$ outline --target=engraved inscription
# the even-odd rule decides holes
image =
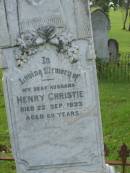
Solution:
[[[26,121],[33,120],[44,120],[49,118],[50,119],[54,121],[55,120],[67,118],[75,119],[75,118],[80,116],[80,110],[87,104],[85,103],[84,103],[86,96],[86,91],[81,89],[77,87],[78,83],[81,82],[81,75],[80,73],[76,73],[70,70],[67,70],[62,67],[57,67],[57,68],[52,66],[52,59],[53,58],[44,56],[42,57],[41,58],[41,68],[40,68],[36,70],[31,70],[25,73],[22,77],[18,78],[18,82],[20,86],[21,90],[20,94],[15,97],[16,101],[17,107],[19,111],[23,116],[23,117]],[[40,85],[34,84],[31,86],[28,85],[31,81],[35,81],[38,77],[41,81]],[[56,80],[57,75],[67,78],[66,82],[61,82]],[[27,85],[28,87],[26,87],[26,83]]]

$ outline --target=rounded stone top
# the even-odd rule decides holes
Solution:
[[[99,29],[103,28],[102,29],[110,30],[111,29],[111,25],[109,17],[105,14],[103,10],[99,9],[97,9],[93,11],[92,10],[91,14],[93,29],[101,28]]]

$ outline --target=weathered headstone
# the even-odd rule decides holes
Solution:
[[[52,2],[52,0],[6,0],[4,4],[6,9],[6,19],[4,22],[8,23],[7,30],[10,36],[7,49],[3,44],[2,54],[2,62],[4,70],[4,90],[10,131],[14,157],[15,157],[17,170],[18,173],[59,173],[57,172],[71,173],[75,172],[80,173],[101,173],[105,172],[105,167],[103,153],[103,145],[99,105],[97,85],[94,48],[93,47],[92,31],[91,27],[90,14],[87,0],[56,0]],[[2,38],[0,42],[2,46]]]
[[[118,62],[119,60],[119,45],[117,41],[118,40],[113,39],[109,39],[108,42],[109,56],[109,60],[114,62]]]
[[[92,19],[93,36],[94,38],[94,44],[96,56],[99,58],[102,58],[103,60],[107,60],[109,59],[108,42],[108,30],[110,30],[110,21],[108,17],[101,9],[97,9],[95,10],[91,13]]]

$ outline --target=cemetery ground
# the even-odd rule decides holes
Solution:
[[[123,79],[125,75],[125,74],[129,72],[129,68],[125,71],[122,69],[120,73],[117,73],[121,70],[117,68],[116,76],[113,75],[113,79],[112,77],[109,81],[102,81],[102,79],[99,83],[100,97],[101,110],[103,125],[104,140],[105,142],[108,146],[110,150],[110,154],[109,159],[112,160],[118,160],[119,156],[117,152],[122,143],[126,143],[130,148],[130,129],[129,125],[130,119],[130,82],[125,79]],[[110,11],[109,15],[111,22],[111,29],[109,33],[109,37],[112,38],[116,39],[119,43],[120,52],[126,53],[130,52],[130,32],[128,31],[122,30],[124,14],[124,10],[120,9],[116,11],[112,10]],[[121,76],[121,81],[115,82],[113,81],[116,81],[115,77],[119,77],[120,74]],[[124,56],[120,57],[120,61],[125,61]],[[128,27],[128,22],[127,24],[127,29]],[[128,63],[127,66],[128,68]]]
[[[112,81],[102,80],[99,81],[99,88],[100,94],[101,110],[103,126],[104,140],[104,141],[107,145],[109,148],[110,154],[108,159],[111,160],[118,160],[119,158],[117,151],[122,143],[126,143],[129,147],[130,149],[130,128],[129,124],[130,120],[130,83],[124,79],[124,80],[116,82]],[[123,52],[128,52],[129,50],[130,44],[129,40],[130,32],[125,31],[121,30],[122,24],[122,15],[121,11],[113,11],[111,10],[110,14],[112,26],[112,29],[109,34],[111,39],[112,38],[117,39],[120,45],[120,51]],[[2,83],[1,79],[2,77],[2,73],[0,70],[0,145],[4,145],[7,146],[7,150],[10,150],[10,146],[8,130],[6,114],[5,112],[4,99],[2,89]],[[0,161],[0,172],[3,173],[15,173],[15,166],[14,162],[8,162]],[[0,155],[4,155],[4,153],[0,153]]]
[[[124,10],[120,9],[116,11],[112,10],[110,10],[109,17],[110,17],[111,25],[111,29],[109,33],[109,38],[113,38],[117,40],[119,42],[119,46],[120,52],[130,52],[130,31],[126,31],[122,29],[123,25],[123,21],[125,13],[124,14]],[[128,27],[128,22],[127,24],[127,29]]]

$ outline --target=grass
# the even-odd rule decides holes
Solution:
[[[2,80],[0,80],[0,144],[4,144],[9,145],[8,129],[7,120],[5,109],[5,106],[3,93],[2,84]],[[2,79],[2,71],[0,71],[0,79]]]
[[[9,136],[8,132],[7,119],[5,109],[4,99],[3,95],[2,84],[2,72],[0,69],[0,144],[5,145],[9,147],[10,145]],[[3,173],[13,173],[17,172],[15,170],[15,164],[14,162],[6,161],[0,161],[0,172]],[[0,152],[0,156],[4,156],[5,154]]]
[[[4,161],[0,161],[0,172],[3,173],[16,173],[15,166],[15,162],[5,161],[7,162]]]
[[[130,147],[130,101],[130,85],[128,82],[118,83],[107,82],[105,81],[106,82],[101,82],[99,83],[100,95],[101,110],[103,125],[104,140],[105,142],[108,146],[110,150],[110,155],[109,159],[119,159],[117,151],[119,147],[122,143],[125,143]]]
[[[124,16],[124,10],[118,9],[120,10],[114,11],[115,10],[110,10],[109,16],[111,21],[111,29],[109,33],[109,38],[112,38],[117,40],[119,44],[119,48],[121,52],[130,52],[130,31],[127,31],[122,29]],[[128,21],[127,23],[127,29],[128,27]]]

